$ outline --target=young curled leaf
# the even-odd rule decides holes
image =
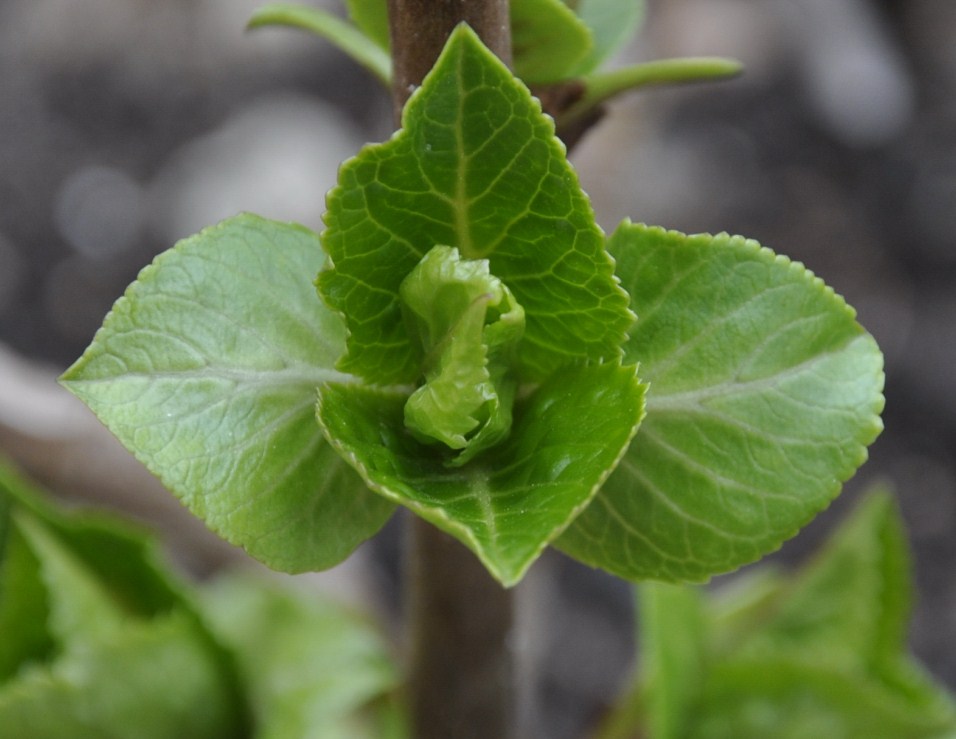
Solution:
[[[508,372],[511,356],[524,330],[524,311],[504,284],[490,273],[487,260],[461,260],[456,248],[435,246],[401,284],[400,292],[410,335],[421,345],[425,383],[412,394],[405,406],[405,424],[421,442],[438,441],[460,452],[449,464],[457,467],[506,436],[511,426],[511,410],[516,384]]]

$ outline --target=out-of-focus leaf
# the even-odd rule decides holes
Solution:
[[[242,676],[249,692],[256,728],[256,739],[378,739],[381,714],[395,709],[383,696],[396,687],[400,676],[375,625],[357,613],[305,591],[293,592],[246,577],[233,576],[221,579],[204,589],[201,595],[202,610],[218,637],[237,655]],[[403,721],[392,718],[392,737],[401,736]]]

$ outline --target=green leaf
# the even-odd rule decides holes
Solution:
[[[724,618],[711,620],[716,626],[711,642],[714,666],[700,712],[701,736],[719,736],[726,726],[733,725],[740,736],[793,736],[938,736],[943,730],[956,731],[956,706],[943,689],[935,684],[908,655],[906,636],[911,590],[908,553],[900,517],[891,497],[885,490],[868,494],[808,563],[786,582],[778,578],[773,594],[758,614],[755,610],[741,618],[726,618],[727,594],[710,606],[726,612]],[[746,586],[752,590],[754,575]]]
[[[387,4],[386,0],[346,0],[346,6],[350,17],[355,24],[364,34],[381,48],[387,51],[390,47],[390,37]]]
[[[91,643],[104,642],[127,621],[128,615],[119,603],[114,600],[109,590],[48,528],[24,511],[17,515],[17,525],[40,564],[39,573],[46,590],[50,595],[49,625],[51,634],[58,643],[72,649],[84,649]]]
[[[590,31],[593,41],[590,53],[578,63],[575,73],[581,75],[591,72],[600,66],[631,40],[640,26],[644,16],[646,3],[642,0],[580,0],[568,3]]]
[[[931,737],[952,736],[956,730],[956,705],[943,687],[935,684],[908,655],[904,637],[910,588],[907,549],[898,512],[886,491],[869,494],[810,561],[791,576],[765,564],[749,570],[715,591],[651,583],[638,586],[643,670],[625,705],[614,710],[613,730],[599,734],[604,739],[646,734],[656,737],[678,736],[703,739],[732,737]],[[662,732],[661,715],[670,722]]]
[[[0,459],[0,635],[15,635],[15,639],[0,637],[0,684],[16,673],[21,665],[33,661],[40,661],[52,655],[55,643],[47,627],[49,602],[46,591],[41,582],[39,562],[13,521],[15,502],[7,481],[16,482],[16,478]]]
[[[788,652],[805,657],[810,653],[822,663],[838,664],[855,669],[877,669],[884,665],[892,670],[905,645],[911,595],[908,558],[900,520],[891,497],[885,493],[869,495],[830,539],[814,560],[801,570],[761,629],[752,632],[744,651],[755,654]]]
[[[30,485],[0,464],[0,492],[6,492],[15,510],[27,511],[55,536],[57,541],[75,557],[110,591],[110,598],[123,606],[127,612],[143,616],[157,615],[181,603],[182,593],[179,584],[170,577],[153,542],[142,529],[113,515],[93,510],[63,511],[48,501],[45,494]]]
[[[489,273],[487,260],[461,261],[456,249],[438,246],[432,249],[402,283],[400,290],[410,331],[418,340],[424,355],[425,383],[414,392],[406,403],[404,412],[406,425],[422,442],[440,441],[452,449],[463,450],[449,463],[458,467],[505,437],[510,429],[515,381],[506,375],[516,345],[524,331],[524,313],[505,285]]]
[[[856,323],[852,309],[803,267],[737,236],[692,236],[624,223],[609,244],[639,317],[625,350],[627,361],[641,361],[644,378],[650,381],[647,419],[624,459],[595,500],[555,544],[572,556],[626,578],[698,581],[750,562],[773,550],[826,506],[866,457],[866,447],[882,429],[882,357],[873,339]]]
[[[17,726],[17,737],[106,736],[234,736],[246,710],[230,660],[201,625],[185,591],[160,564],[152,540],[115,517],[87,511],[63,512],[0,464],[0,495],[11,508],[10,544],[0,564],[0,623],[7,638],[0,645],[0,726]],[[184,686],[179,672],[191,672]]]
[[[12,526],[4,549],[0,555],[0,635],[6,635],[0,639],[0,684],[15,675],[21,665],[45,660],[53,654],[55,643],[47,624],[50,606],[46,589],[41,582],[39,561],[17,529]]]
[[[762,659],[746,658],[732,659],[713,668],[706,683],[706,690],[687,735],[691,739],[720,739],[730,736],[741,739],[805,739],[809,737],[866,737],[870,739],[889,739],[951,736],[956,729],[952,706],[944,702],[933,706],[915,705],[903,696],[859,674],[842,673],[827,665],[789,658],[766,657]]]
[[[142,605],[130,597],[130,588],[111,589],[111,582],[121,581],[125,573],[137,568],[148,582],[154,575],[151,563],[141,559],[114,563],[119,574],[106,580],[99,577],[96,568],[102,559],[76,547],[76,542],[60,535],[57,524],[44,521],[31,512],[21,508],[14,513],[14,537],[30,556],[29,578],[3,584],[26,585],[14,598],[22,610],[24,597],[42,607],[33,611],[38,624],[13,623],[15,641],[42,635],[46,641],[43,652],[21,653],[16,672],[0,685],[0,726],[16,726],[18,738],[127,736],[160,737],[203,736],[235,736],[240,712],[234,685],[220,653],[188,609],[173,606],[160,615],[148,617],[138,613]],[[132,554],[130,536],[119,536],[119,550]],[[93,531],[105,542],[105,528],[94,525]],[[148,601],[154,587],[148,584],[144,591]],[[82,528],[78,518],[72,534]]]
[[[324,262],[316,236],[304,228],[241,215],[186,240],[156,259],[117,302],[87,352],[63,375],[63,384],[93,409],[110,430],[208,526],[272,568],[295,572],[334,565],[381,527],[393,508],[372,493],[323,440],[314,420],[315,387],[324,382],[349,379],[332,369],[345,344],[341,322],[316,299],[310,279]]]
[[[242,734],[215,660],[210,655],[205,638],[196,631],[193,620],[179,612],[147,622],[138,621],[116,624],[108,640],[98,641],[82,651],[71,651],[51,665],[25,670],[16,680],[0,685],[0,734],[21,739],[102,739],[106,737],[136,737],[140,739],[179,739],[193,737],[232,739]],[[17,729],[15,734],[4,733],[4,727]]]
[[[314,7],[283,3],[272,3],[255,10],[247,25],[249,29],[278,25],[293,27],[309,31],[331,42],[382,81],[386,86],[390,85],[392,73],[390,56],[378,43],[378,39],[368,37],[364,28],[359,30],[331,13]]]
[[[514,67],[516,75],[528,85],[540,85],[559,82],[572,76],[592,50],[593,43],[589,27],[560,0],[513,0],[510,4],[510,14]]]
[[[603,103],[623,93],[651,85],[687,83],[731,78],[740,74],[744,68],[738,60],[720,57],[688,57],[686,58],[664,59],[630,65],[617,69],[589,74],[583,79],[583,93],[574,103],[558,114],[556,122],[560,131],[574,123],[586,118]]]
[[[284,739],[294,737],[350,738],[374,736],[362,722],[362,711],[368,712],[372,702],[397,687],[399,676],[378,630],[362,616],[306,591],[296,592],[247,577],[233,576],[220,579],[202,591],[202,608],[217,637],[236,653],[253,707],[257,739]]]
[[[399,284],[436,244],[457,248],[464,259],[489,259],[491,273],[502,280],[526,312],[526,329],[518,359],[522,381],[539,381],[562,365],[582,359],[615,359],[632,318],[589,204],[554,133],[552,120],[542,115],[539,104],[466,26],[457,28],[435,66],[405,107],[402,130],[387,143],[367,147],[340,169],[339,186],[330,193],[323,241],[333,265],[319,276],[319,290],[329,305],[347,318],[348,351],[338,368],[379,384],[414,383],[420,375],[419,358],[402,315]]]
[[[406,507],[458,539],[475,552],[491,574],[508,587],[516,583],[543,549],[589,501],[625,450],[643,414],[644,386],[637,381],[635,368],[606,364],[566,368],[541,385],[531,396],[516,403],[514,428],[508,439],[487,454],[460,468],[448,469],[433,449],[422,445],[403,429],[404,394],[354,385],[330,384],[320,390],[318,418],[332,444],[353,464],[374,491]]]

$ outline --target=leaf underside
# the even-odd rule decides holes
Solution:
[[[805,268],[737,236],[692,236],[624,223],[608,243],[639,319],[624,350],[627,361],[641,360],[643,378],[649,381],[647,417],[623,460],[594,501],[555,544],[584,562],[632,580],[699,581],[755,560],[777,547],[826,506],[866,457],[866,447],[882,429],[882,357],[873,339],[855,322],[853,310]]]
[[[347,380],[332,368],[345,346],[341,322],[316,299],[311,279],[324,261],[316,235],[303,228],[243,214],[183,241],[144,270],[111,311],[87,352],[62,376],[63,385],[85,402],[124,444],[209,527],[272,568],[294,572],[326,568],[345,558],[360,543],[378,530],[394,508],[370,491],[323,439],[314,419],[315,387],[332,379]]]

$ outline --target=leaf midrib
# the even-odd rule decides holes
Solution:
[[[804,361],[764,377],[746,381],[730,380],[692,390],[656,393],[654,387],[655,366],[646,364],[641,365],[646,368],[645,376],[653,386],[647,397],[647,407],[649,412],[686,411],[699,411],[705,409],[705,402],[719,397],[724,398],[737,395],[758,394],[762,392],[779,390],[780,385],[790,379],[813,369],[814,366],[833,356],[841,354],[847,347],[866,336],[859,333],[848,341],[812,356]]]
[[[174,379],[178,381],[217,379],[231,382],[244,386],[267,386],[274,387],[290,385],[300,385],[312,387],[328,383],[347,384],[362,382],[357,376],[330,369],[310,368],[304,372],[302,367],[263,371],[251,368],[221,368],[208,367],[189,370],[129,371],[121,374],[94,378],[82,378],[66,380],[64,384],[71,386],[93,386],[101,384],[111,384],[123,379]]]

